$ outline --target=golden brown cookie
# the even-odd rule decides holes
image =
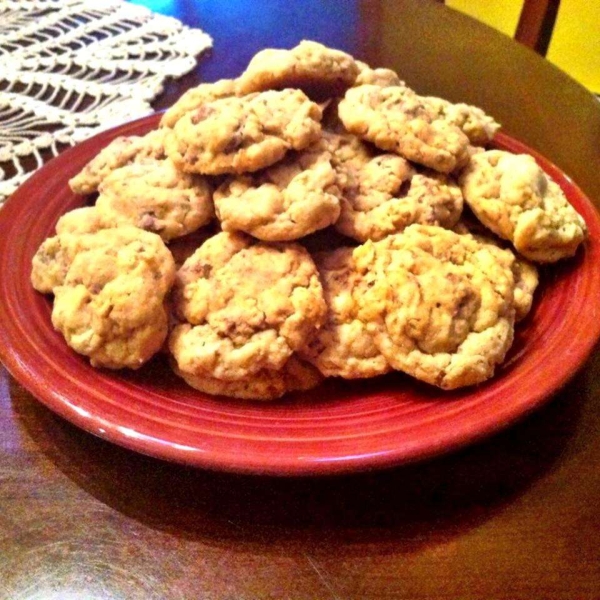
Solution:
[[[326,309],[316,267],[306,250],[294,244],[263,245],[244,235],[223,232],[206,241],[184,264],[177,275],[173,305],[182,324],[175,327],[170,337],[169,346],[182,372],[231,381],[248,378],[263,369],[280,370],[292,353],[302,347],[321,325],[325,317]]]
[[[214,175],[228,173],[240,173],[251,172],[267,167],[281,159],[290,150],[303,150],[320,136],[321,111],[317,104],[313,103],[299,90],[286,89],[282,91],[271,91],[253,94],[242,98],[233,97],[216,100],[203,105],[200,109],[184,114],[166,136],[166,149],[168,155],[182,171]]]
[[[128,224],[157,234],[166,241],[185,235],[208,223],[214,216],[211,187],[204,177],[180,172],[171,160],[166,159],[161,161],[151,160],[141,161],[113,170],[100,184],[96,208],[102,220],[114,226]]]
[[[104,237],[103,243],[95,245],[88,240],[72,261],[62,284],[54,288],[55,299],[52,314],[52,324],[65,338],[69,346],[79,353],[89,357],[92,366],[116,369],[127,367],[137,369],[160,349],[166,338],[168,330],[168,318],[165,306],[165,297],[174,279],[175,266],[171,255],[158,236],[132,227],[126,230],[110,229],[79,237],[83,238]]]
[[[462,194],[457,184],[446,175],[425,169],[416,168],[401,157],[393,154],[377,154],[369,147],[351,134],[337,135],[328,133],[323,135],[328,140],[333,158],[332,162],[338,174],[338,185],[341,191],[341,214],[335,226],[340,232],[359,241],[378,240],[390,234],[399,232],[413,223],[429,224],[450,228],[455,224],[461,215],[463,204]]]
[[[382,87],[405,85],[404,83],[393,70],[385,68],[372,68],[367,64],[361,61],[355,61],[359,69],[359,72],[354,83],[354,88],[365,84],[376,85]]]
[[[489,244],[480,244],[473,236],[459,234],[434,226],[412,225],[401,234],[392,235],[378,242],[368,242],[355,249],[353,256],[360,281],[354,292],[354,299],[358,307],[358,318],[367,324],[377,346],[392,367],[443,389],[452,389],[482,382],[493,375],[496,366],[502,362],[513,340],[515,312],[514,297],[513,254]]]
[[[263,241],[288,241],[298,239],[336,222],[340,213],[340,192],[335,171],[331,164],[331,156],[328,152],[314,153],[310,151],[290,153],[279,163],[255,174],[227,179],[215,192],[214,199],[216,212],[224,231],[243,231]]]
[[[492,140],[496,132],[500,129],[500,125],[490,116],[486,114],[483,110],[477,107],[463,103],[453,103],[441,98],[427,96],[421,98],[424,104],[439,118],[450,124],[458,127],[469,139],[472,144],[477,145],[484,145]]]
[[[236,95],[236,80],[223,79],[213,83],[203,83],[186,91],[163,115],[160,122],[160,127],[172,128],[181,117],[188,112],[199,109],[205,104],[218,99],[230,97]]]
[[[469,158],[468,150],[469,140],[460,128],[437,116],[412,89],[404,86],[381,87],[376,85],[363,85],[348,90],[338,109],[339,116],[347,130],[385,150],[394,152],[409,160],[443,173],[449,173],[465,165]]]
[[[265,401],[278,399],[287,393],[312,389],[321,383],[323,378],[316,368],[292,355],[281,369],[276,371],[264,369],[246,379],[226,381],[207,376],[199,376],[182,371],[175,366],[174,371],[185,380],[187,384],[198,390],[212,395],[225,396],[247,400],[260,400]]]
[[[74,234],[95,233],[102,229],[108,228],[111,226],[103,220],[96,207],[82,207],[68,212],[60,217],[56,225],[56,231],[57,235],[70,234]]]
[[[300,355],[317,367],[324,376],[334,376],[350,379],[374,377],[390,371],[388,363],[376,346],[372,336],[367,329],[366,324],[358,319],[356,306],[352,296],[352,292],[358,281],[352,258],[353,248],[345,247],[315,254],[314,259],[318,269],[327,306],[327,316],[324,324],[311,341],[300,351]]]
[[[304,40],[292,50],[274,49],[265,49],[256,54],[238,80],[238,91],[243,94],[274,89],[296,88],[301,90],[311,98],[322,100],[341,94],[354,83],[359,70],[352,56],[343,52],[329,48],[316,42]]]
[[[97,191],[99,184],[109,173],[118,168],[131,163],[137,160],[150,158],[161,159],[165,157],[164,141],[165,129],[152,130],[144,136],[130,136],[117,138],[102,150],[85,166],[83,170],[69,181],[69,185],[73,192],[84,195]]]
[[[549,263],[574,255],[578,247],[587,238],[587,228],[583,219],[568,201],[559,186],[548,177],[530,155],[517,155],[498,150],[492,150],[474,155],[460,177],[460,183],[465,199],[478,219],[496,234],[512,243],[523,256],[535,262]]]
[[[35,289],[43,293],[52,293],[57,286],[63,285],[65,278],[72,263],[76,256],[82,252],[102,249],[113,246],[119,247],[124,246],[130,247],[142,240],[148,252],[152,252],[156,256],[158,261],[173,260],[168,251],[169,259],[164,258],[165,245],[157,235],[143,231],[132,226],[114,227],[86,233],[63,233],[47,239],[42,243],[32,260],[31,282]],[[164,282],[157,282],[162,286]]]
[[[539,273],[534,264],[516,254],[512,267],[515,284],[514,298],[515,314],[515,321],[520,322],[528,315],[533,305],[534,295],[539,283]],[[508,251],[507,242],[498,238],[480,222],[470,215],[466,218],[464,214],[459,221],[452,229],[459,234],[470,234],[479,242],[494,245]]]

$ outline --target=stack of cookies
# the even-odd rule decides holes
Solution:
[[[534,263],[550,263],[573,255],[588,234],[584,221],[531,156],[484,149],[500,126],[479,108],[416,94],[390,69],[372,68],[349,55],[306,40],[291,50],[259,51],[239,78],[201,85],[187,92],[162,117],[159,128],[141,137],[117,138],[69,182],[76,194],[99,193],[94,206],[69,212],[58,221],[56,235],[43,243],[33,260],[32,283],[39,292],[55,294],[52,322],[73,349],[89,357],[93,367],[138,368],[162,348],[168,348],[175,372],[194,388],[212,394],[265,401],[317,386],[323,377],[370,378],[396,369],[445,390],[474,385],[491,378],[512,344],[515,324],[528,314],[539,278]],[[311,253],[307,235],[333,231],[327,249]]]

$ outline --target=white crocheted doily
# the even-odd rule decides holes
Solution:
[[[196,65],[196,57],[212,45],[211,37],[197,29],[190,29],[174,18],[158,15],[143,7],[116,0],[0,0],[0,205],[37,168],[61,150],[105,129],[152,112],[151,102],[162,90],[162,84],[167,77],[180,77]]]

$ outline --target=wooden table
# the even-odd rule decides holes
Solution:
[[[600,353],[596,352],[586,366],[551,403],[519,424],[485,442],[434,461],[386,471],[331,478],[283,479],[214,473],[175,466],[129,452],[80,431],[44,408],[0,367],[0,598],[8,600],[141,599],[372,599],[590,599],[600,597],[600,381]],[[166,107],[185,89],[199,81],[237,75],[254,52],[265,46],[290,46],[303,38],[312,38],[349,51],[375,64],[393,67],[418,91],[481,105],[503,123],[506,130],[542,152],[574,178],[589,196],[600,201],[600,104],[580,86],[533,53],[497,33],[441,5],[423,0],[361,3],[355,0],[222,2],[218,0],[157,2],[145,3],[214,35],[214,50],[192,74],[171,85],[156,107]]]

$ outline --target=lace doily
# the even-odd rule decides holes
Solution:
[[[102,130],[152,112],[151,101],[163,90],[162,85],[167,77],[180,77],[196,65],[196,57],[212,45],[212,39],[201,30],[188,28],[174,18],[158,15],[143,7],[115,0],[0,0],[0,205],[37,168],[64,149]]]

